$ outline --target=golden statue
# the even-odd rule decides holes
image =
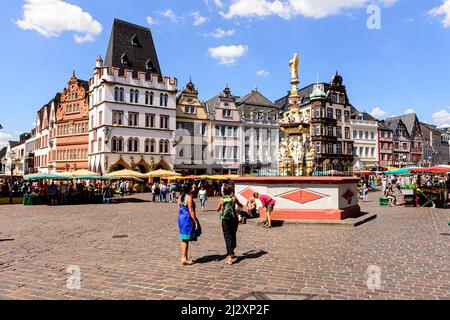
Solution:
[[[295,52],[293,59],[289,62],[291,76],[292,80],[291,79],[291,84],[298,84],[299,82],[298,77],[298,73],[299,61],[298,52]]]

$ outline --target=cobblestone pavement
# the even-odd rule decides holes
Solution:
[[[232,266],[225,265],[225,246],[217,214],[214,210],[215,200],[209,200],[207,213],[198,213],[204,232],[200,240],[190,246],[190,254],[197,262],[194,266],[181,267],[177,223],[177,209],[175,204],[155,204],[148,202],[131,202],[107,205],[84,205],[57,207],[0,206],[0,299],[233,299],[252,294],[293,299],[424,299],[450,299],[450,245],[450,210],[429,208],[393,208],[379,207],[376,202],[377,194],[371,194],[372,202],[360,204],[365,212],[377,212],[378,218],[356,228],[346,227],[286,225],[278,228],[264,229],[253,224],[241,225],[239,229],[237,254],[241,256],[240,261]],[[381,287],[373,290],[367,288],[367,270],[372,264],[381,268]],[[69,266],[79,266],[81,273],[81,289],[68,290]],[[150,195],[139,195],[134,197],[144,201]]]

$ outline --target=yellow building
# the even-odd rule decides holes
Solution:
[[[211,174],[211,158],[212,150],[208,147],[212,145],[211,124],[205,104],[198,99],[198,93],[191,79],[186,86],[181,92],[177,98],[176,127],[176,137],[175,142],[176,146],[175,167],[176,171],[185,175],[192,175]]]

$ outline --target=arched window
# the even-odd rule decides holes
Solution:
[[[113,137],[112,140],[112,151],[114,152],[118,151],[118,142],[116,137]]]
[[[150,142],[150,153],[155,153],[156,143],[155,139],[151,139]]]
[[[139,152],[139,140],[140,139],[136,138],[134,140],[134,152]]]
[[[168,94],[165,94],[164,97],[164,106],[167,107],[168,103]]]
[[[150,105],[153,105],[154,101],[154,93],[152,92],[150,92],[150,103],[149,101]]]
[[[121,136],[118,140],[118,151],[121,152],[123,151],[123,148],[124,142],[122,137]]]
[[[133,138],[129,138],[128,141],[128,152],[133,152],[133,140],[134,142]]]
[[[160,106],[163,106],[164,100],[163,102],[164,98],[164,96],[161,92],[160,97]]]
[[[120,88],[119,93],[119,101],[122,101],[123,103],[124,99],[124,89],[122,88]]]
[[[114,97],[115,101],[119,101],[120,98],[119,93],[119,88],[116,87],[114,90]]]
[[[168,154],[169,152],[169,141],[167,140],[165,140],[164,147],[164,153]]]
[[[145,142],[145,153],[149,153],[150,151],[150,139],[146,139]]]
[[[149,103],[150,96],[148,91],[146,91],[145,94],[145,104],[148,105]]]
[[[134,96],[135,100],[134,102],[137,103],[139,102],[139,91],[137,90],[135,90],[135,98]]]
[[[159,153],[164,153],[164,140],[161,139],[159,142]]]
[[[130,91],[130,103],[133,103],[134,101],[134,91],[132,88]]]

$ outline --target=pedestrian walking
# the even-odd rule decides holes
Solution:
[[[205,188],[205,187],[202,186],[200,190],[198,195],[200,200],[202,213],[205,212],[205,208],[207,199],[207,192]]]
[[[227,255],[227,264],[233,264],[233,258],[235,258],[235,250],[237,246],[237,240],[236,236],[238,228],[238,225],[242,218],[241,215],[236,213],[236,206],[243,207],[243,206],[236,197],[232,196],[232,187],[226,184],[223,188],[223,197],[219,201],[218,205],[217,210],[220,214],[223,232],[226,245]]]
[[[177,200],[176,195],[177,187],[176,183],[172,183],[169,189],[170,195],[170,202],[174,203]]]
[[[189,185],[184,185],[183,189],[178,201],[179,209],[178,219],[178,223],[181,241],[181,262],[183,266],[194,264],[188,257],[189,242],[193,241],[197,241],[197,239],[201,234],[201,227],[199,222],[196,216],[195,209],[195,204],[192,196],[190,193],[190,189]]]
[[[256,193],[254,193],[253,196],[255,199],[259,199],[262,205],[257,211],[258,215],[263,208],[265,208],[266,219],[264,221],[263,227],[267,228],[271,228],[272,227],[272,223],[271,214],[273,211],[276,201],[267,195]]]
[[[368,182],[364,182],[363,188],[362,193],[363,191],[363,201],[366,202],[368,201],[368,195],[369,191],[367,183]]]

